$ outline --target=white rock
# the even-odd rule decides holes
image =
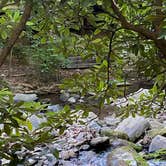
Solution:
[[[153,138],[151,143],[149,147],[149,152],[153,152],[158,150],[161,149],[166,149],[166,137],[160,136],[162,135],[158,135]]]
[[[69,103],[76,103],[76,99],[74,97],[70,97],[68,100]]]
[[[129,118],[125,119],[120,123],[119,124],[115,130],[116,131],[121,132],[127,134],[130,140],[133,141],[134,141],[142,135],[146,130],[147,129],[151,126],[150,125],[148,121],[148,120],[143,117],[139,116],[134,117],[136,118],[132,117],[127,117]]]
[[[23,101],[27,102],[36,101],[38,98],[36,94],[25,94],[17,93],[16,95],[15,93],[14,100],[16,102]]]

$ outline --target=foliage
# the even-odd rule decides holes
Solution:
[[[95,57],[98,65],[93,68],[90,73],[79,76],[75,76],[74,80],[65,81],[64,88],[75,86],[75,89],[84,96],[88,91],[93,92],[99,101],[100,108],[107,99],[118,96],[116,87],[118,82],[125,81],[126,79],[126,68],[135,70],[142,76],[149,80],[157,81],[155,84],[161,93],[161,102],[163,99],[163,95],[161,91],[165,88],[165,83],[160,76],[165,74],[166,61],[165,54],[165,48],[166,44],[165,37],[166,20],[165,15],[165,2],[158,3],[158,1],[132,1],[128,0],[126,1],[120,0],[116,1],[110,0],[60,0],[55,2],[53,1],[40,1],[34,0],[32,13],[30,19],[26,22],[26,27],[23,31],[22,35],[29,35],[33,45],[37,41],[37,45],[28,52],[34,53],[36,60],[40,61],[39,66],[40,71],[47,73],[54,72],[55,64],[59,62],[62,66],[61,59],[62,54],[65,57],[78,55],[85,59]],[[19,1],[23,3],[17,4],[15,8],[3,7],[2,10],[5,14],[1,16],[2,26],[2,30],[0,31],[7,31],[4,28],[7,23],[15,19],[14,23],[17,23],[20,17],[21,12],[17,12],[22,10],[25,1]],[[153,98],[157,99],[153,88],[151,97],[142,97],[143,100],[149,100],[154,101]],[[135,107],[138,111],[137,107],[141,103],[136,103],[129,107]],[[5,32],[2,32],[3,41],[6,37]],[[146,103],[142,102],[144,106],[150,108]],[[164,84],[157,85],[160,81]],[[14,15],[12,11],[16,11]],[[11,12],[7,13],[8,9]],[[118,80],[117,83],[113,80]],[[49,46],[51,43],[51,49]],[[128,110],[126,114],[128,116]]]
[[[67,106],[59,113],[48,112],[44,115],[43,116],[40,112],[47,109],[46,108],[47,105],[41,105],[40,103],[30,102],[19,102],[15,103],[13,98],[13,94],[9,91],[6,89],[0,91],[0,122],[1,126],[0,133],[0,154],[1,158],[4,158],[11,161],[11,165],[16,162],[16,163],[23,162],[24,159],[19,159],[16,152],[20,151],[23,147],[24,148],[31,150],[37,145],[43,144],[45,142],[49,142],[52,140],[56,140],[56,137],[51,134],[52,131],[58,129],[61,135],[67,126],[67,124],[72,124],[74,120],[76,120],[77,116],[75,115],[71,115],[73,114]],[[48,121],[42,123],[40,127],[34,130],[32,130],[32,125],[29,118],[29,117],[33,115],[35,115],[41,117],[39,118],[44,118],[44,116],[47,120]],[[64,117],[69,117],[67,118]]]

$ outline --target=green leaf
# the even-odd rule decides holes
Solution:
[[[91,42],[95,44],[101,42],[101,39],[99,38],[96,39]]]
[[[59,152],[56,148],[53,153],[53,154],[58,160],[59,156]]]
[[[2,39],[5,39],[3,40],[7,39],[8,35],[7,35],[6,31],[2,31],[1,34]]]

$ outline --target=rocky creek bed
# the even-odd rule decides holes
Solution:
[[[166,113],[165,111],[158,114],[156,118],[145,118],[140,116],[124,118],[122,119],[118,117],[114,114],[105,116],[107,117],[100,119],[95,113],[89,112],[88,118],[80,119],[85,122],[83,125],[79,123],[75,123],[68,126],[68,128],[56,141],[37,146],[31,151],[23,149],[16,154],[21,158],[25,158],[25,163],[21,165],[20,163],[18,166],[26,165],[27,166],[55,166],[53,165],[62,166],[166,166]],[[21,94],[16,94],[15,99],[16,101],[25,99],[24,101],[36,100],[37,98],[36,94],[27,95]],[[45,120],[34,115],[29,119],[32,123],[34,129],[38,128],[40,124]],[[56,112],[61,110],[62,107],[59,105],[54,105],[47,107],[51,110]],[[73,97],[67,96],[67,100],[74,103],[77,99],[76,100],[77,96]],[[54,157],[55,150],[59,150],[59,158]],[[3,159],[1,161],[3,165],[9,161]],[[116,104],[119,105],[119,99]]]

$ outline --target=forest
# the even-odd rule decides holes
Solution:
[[[166,0],[0,0],[0,165],[5,166],[166,166]]]

